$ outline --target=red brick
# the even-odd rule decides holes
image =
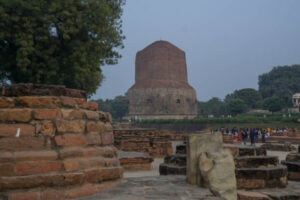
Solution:
[[[100,121],[104,122],[108,122],[110,120],[107,118],[107,114],[104,112],[98,111],[98,113]]]
[[[90,132],[101,132],[105,131],[105,125],[104,123],[99,121],[100,122],[88,122],[87,125],[87,131]]]
[[[93,132],[90,132],[92,133],[88,133],[86,136],[86,144],[89,145],[101,145],[101,138],[100,134],[96,132],[97,133]]]
[[[35,96],[26,96],[22,97],[18,97],[17,100],[18,105],[26,107],[34,107],[39,108],[37,107],[53,108],[57,108],[61,106],[60,98],[58,97],[45,96],[41,97]]]
[[[0,121],[5,122],[29,122],[31,119],[31,109],[0,109]]]
[[[49,161],[50,160],[57,160],[58,156],[57,152],[52,150],[43,150],[41,151],[18,151],[14,153],[14,159],[17,161],[32,161],[45,160]]]
[[[84,171],[86,177],[86,181],[90,183],[98,183],[102,181],[101,178],[101,170],[97,168],[93,169],[89,169]]]
[[[109,132],[107,131],[113,131],[113,129],[112,124],[107,122],[106,124],[105,122],[105,131]]]
[[[71,199],[80,197],[84,196],[88,196],[96,193],[99,191],[97,185],[87,184],[85,184],[79,187],[74,188],[66,190],[66,198],[69,199],[69,198]]]
[[[97,167],[104,167],[105,163],[105,159],[102,157],[92,157],[90,158],[84,158],[68,159],[64,161],[64,169],[67,171],[75,171],[92,168]]]
[[[84,135],[80,134],[65,134],[63,135],[59,135],[55,136],[55,142],[57,146],[84,146],[86,144]]]
[[[9,150],[13,151],[26,150],[34,150],[49,149],[50,147],[50,141],[48,140],[46,140],[42,137],[22,137],[18,138],[8,137],[6,138],[0,138],[0,150]]]
[[[69,158],[82,157],[83,155],[83,148],[79,147],[66,147],[62,149],[60,149],[60,158],[63,159]]]
[[[61,103],[63,107],[73,108],[77,107],[77,105],[75,99],[70,97],[60,97]]]
[[[5,151],[0,151],[0,163],[5,162],[10,162],[14,161],[13,157],[13,153]]]
[[[7,107],[14,107],[15,105],[13,98],[5,97],[0,97],[0,108]]]
[[[105,158],[105,166],[108,167],[116,167],[120,165],[119,160],[116,158]]]
[[[123,177],[123,168],[121,167],[113,167],[111,168],[102,168],[101,171],[101,180],[105,181],[109,180],[113,180],[118,179]]]
[[[21,192],[17,193],[13,193],[9,194],[9,200],[40,200],[40,192]]]
[[[43,120],[52,119],[56,119],[61,118],[61,111],[58,109],[34,109],[34,118],[37,119]]]
[[[44,121],[40,124],[38,132],[39,133],[43,134],[41,135],[50,136],[54,136],[55,134],[56,129],[55,128],[52,122],[46,121]]]
[[[58,190],[52,189],[45,189],[47,190],[43,191],[41,200],[64,200],[65,198],[64,191],[62,190],[56,189]]]
[[[75,172],[73,173],[66,173],[58,174],[54,173],[46,174],[35,175],[27,176],[29,175],[21,176],[0,176],[0,191],[10,189],[24,189],[37,187],[50,186],[57,186],[76,185],[81,184],[84,180],[85,176],[83,172]]]
[[[108,132],[106,133],[102,133],[101,136],[102,144],[105,145],[113,145],[114,143],[114,137],[112,132]]]
[[[0,176],[10,176],[15,174],[15,164],[13,163],[0,163]]]
[[[87,119],[94,120],[99,120],[99,114],[97,112],[93,111],[85,111],[86,117]]]
[[[85,114],[85,112],[83,110],[79,109],[62,109],[63,117],[63,118],[68,119],[83,119]]]
[[[85,121],[81,120],[75,120],[71,121],[63,120],[56,120],[55,124],[56,122],[57,131],[63,133],[67,132],[70,133],[75,133],[75,132],[79,133],[83,133],[85,129]]]
[[[29,124],[0,124],[0,136],[10,136],[15,137],[17,133],[18,128],[20,128],[20,136],[34,136],[35,134],[35,127]]]
[[[61,162],[57,161],[30,161],[28,162],[17,162],[16,165],[16,174],[19,175],[26,175],[37,174],[42,173],[53,172],[61,170],[62,165]]]
[[[94,102],[86,102],[85,105],[86,109],[94,111],[97,111],[98,109],[98,104]]]

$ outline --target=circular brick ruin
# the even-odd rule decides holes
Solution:
[[[93,194],[111,187],[116,184],[123,174],[123,170],[116,155],[116,150],[113,145],[114,140],[110,114],[98,111],[98,104],[86,101],[86,93],[80,90],[68,89],[63,86],[55,86],[31,84],[19,84],[0,88],[0,198],[6,199],[55,200],[75,198]]]

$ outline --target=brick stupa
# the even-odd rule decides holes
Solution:
[[[187,69],[186,65],[185,52],[167,41],[156,41],[142,50],[137,52],[135,64],[135,84],[129,89],[127,94],[129,102],[129,113],[127,118],[149,119],[174,118],[178,119],[183,118],[192,118],[197,116],[197,103],[195,90],[188,84],[187,75]]]
[[[86,95],[83,91],[68,89],[63,86],[53,86],[29,84],[19,84],[0,88],[0,199],[56,200],[76,198],[93,194],[113,186],[122,176],[123,172],[116,155],[116,150],[113,146],[113,132],[110,114],[98,111],[98,104],[86,101]]]

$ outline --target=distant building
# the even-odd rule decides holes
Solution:
[[[292,97],[293,108],[289,108],[284,110],[286,112],[295,113],[299,113],[300,111],[300,93],[295,93]]]
[[[192,118],[197,117],[197,102],[195,90],[188,84],[187,75],[187,69],[186,65],[185,52],[167,41],[157,41],[136,53],[135,70],[135,84],[128,90],[127,95],[129,102],[129,112],[127,118],[138,119],[166,119],[171,118],[175,119]]]

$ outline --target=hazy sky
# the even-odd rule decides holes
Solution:
[[[183,50],[186,54],[189,85],[195,88],[199,100],[206,101],[213,97],[224,98],[226,94],[230,93],[237,89],[246,88],[253,88],[258,89],[258,75],[270,71],[272,67],[282,65],[300,64],[300,0],[127,0],[122,18],[124,34],[126,38],[124,42],[125,48],[119,52],[124,56],[119,61],[118,65],[101,67],[106,78],[92,99],[103,98],[101,99],[113,98],[118,95],[124,95],[134,82],[135,56],[137,51],[141,50],[156,40],[166,40]]]

